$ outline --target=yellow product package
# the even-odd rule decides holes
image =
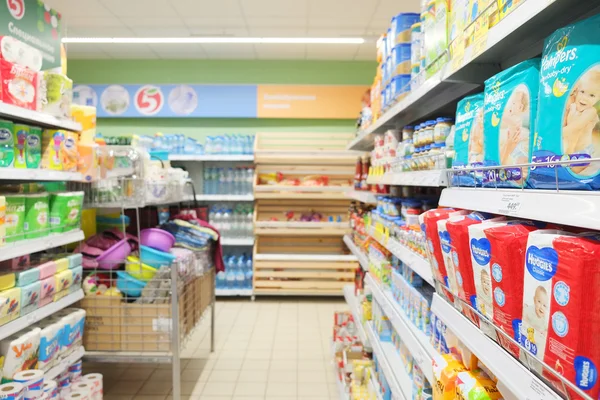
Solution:
[[[496,387],[496,383],[492,380],[481,370],[475,370],[458,373],[458,383],[456,388],[457,400],[502,400],[503,398],[501,394]]]
[[[64,139],[62,143],[61,155],[62,157],[63,170],[73,172],[77,171],[78,155],[78,143],[79,137],[78,133],[66,131]]]
[[[435,382],[433,386],[433,400],[455,400],[455,395],[457,384],[457,378],[459,373],[467,371],[466,367],[454,356],[449,354],[443,355],[435,354],[433,361],[433,370]]]
[[[499,20],[501,20],[525,1],[523,0],[498,0],[498,10]]]
[[[41,168],[56,170],[63,170],[62,159],[62,152],[63,142],[65,138],[65,134],[64,131],[47,129],[43,131],[42,142],[42,151],[43,151],[41,163]]]

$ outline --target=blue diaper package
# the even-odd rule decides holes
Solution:
[[[455,122],[455,130],[454,145],[455,153],[452,164],[452,169],[461,169],[482,166],[484,157],[483,124],[484,98],[484,93],[480,93],[463,98],[458,104]],[[452,184],[460,186],[475,186],[481,183],[481,174],[469,172],[462,173],[458,172],[453,174]]]
[[[522,62],[493,76],[485,82],[484,117],[484,166],[509,166],[519,164],[525,164],[530,162],[533,137],[535,132],[539,86],[539,77],[540,59],[536,58]],[[486,170],[483,174],[483,186],[498,187],[523,187],[528,174],[528,168],[513,167],[494,170]]]
[[[546,39],[542,56],[537,125],[536,133],[533,144],[532,163],[579,160],[585,160],[600,157],[600,103],[600,14],[556,31]],[[528,182],[531,187],[542,189],[556,189],[556,180],[560,189],[600,190],[600,163],[588,163],[582,162],[565,166],[536,166],[531,168]]]

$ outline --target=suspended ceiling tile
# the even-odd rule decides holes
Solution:
[[[97,59],[104,59],[111,58],[110,56],[103,52],[99,53],[97,52],[71,52],[69,53],[68,54],[68,59],[71,60],[92,59],[92,60]]]
[[[249,44],[203,44],[201,45],[209,59],[229,59],[233,60],[238,59],[252,59],[256,58],[253,45]]]
[[[255,46],[258,59],[265,60],[299,59],[305,59],[306,53],[306,45],[294,44],[295,45],[283,44],[261,44]]]
[[[245,27],[235,28],[203,27],[205,28],[190,28],[191,36],[200,37],[213,37],[217,36],[234,37],[248,37],[248,31]]]
[[[79,17],[87,17],[91,16],[100,17],[110,17],[114,15],[97,0],[79,0],[75,1],[71,0],[46,0],[45,2],[47,5],[61,13],[66,20]]]
[[[319,28],[332,29],[336,28],[355,29],[363,30],[367,28],[368,24],[368,20],[363,17],[355,17],[357,16],[349,17],[332,18],[316,17],[317,16],[308,18],[308,28]]]
[[[170,17],[166,18],[156,17],[122,17],[121,20],[125,25],[131,28],[139,27],[142,28],[158,28],[177,27],[184,26],[184,22],[182,18],[178,17]]]
[[[238,0],[173,0],[171,3],[181,17],[190,16],[217,17],[242,17],[242,12]]]
[[[101,44],[103,45],[98,45],[104,52],[113,58],[130,58],[134,59],[141,58],[156,58],[156,55],[150,46],[146,44]]]
[[[246,21],[250,29],[259,28],[302,28],[307,28],[307,23],[305,18],[291,17],[265,18],[267,17],[247,17]]]
[[[167,18],[174,17],[178,17],[178,13],[172,5],[170,1],[164,0],[100,0],[102,4],[112,12],[119,18],[124,17],[163,17]]]
[[[189,27],[192,32],[196,29],[203,29],[208,27],[215,28],[236,28],[245,27],[246,23],[243,17],[215,17],[211,18],[207,17],[202,17],[182,16],[183,20],[185,24]]]
[[[67,25],[70,27],[94,27],[101,28],[99,27],[110,28],[123,28],[125,27],[121,21],[113,17],[79,17],[77,18],[72,18],[68,20]]]
[[[310,12],[309,17],[311,20],[315,17],[320,18],[326,18],[343,20],[348,19],[369,19],[375,11],[377,1],[355,0],[305,0],[309,2],[309,6]]]
[[[251,27],[249,31],[251,36],[262,37],[304,37],[308,35],[307,29],[305,27],[287,28],[283,27],[275,28]]]
[[[318,44],[307,45],[307,53],[306,58],[310,60],[353,60],[357,52],[359,45],[346,45],[348,44],[340,45]]]
[[[128,37],[135,36],[135,34],[131,29],[124,27],[117,28],[113,27],[112,28],[100,27],[75,27],[67,26],[63,34],[64,37]]]
[[[307,5],[306,1],[280,0],[240,0],[243,12],[246,17],[307,17]]]
[[[380,0],[377,6],[375,11],[374,18],[386,19],[389,21],[394,16],[400,13],[407,12],[413,12],[420,13],[421,9],[420,0],[405,0],[401,1],[393,0]]]
[[[355,60],[368,61],[375,61],[376,59],[376,48],[375,43],[370,42],[360,45],[355,57]]]
[[[145,27],[135,27],[131,28],[135,36],[142,37],[190,37],[190,30],[185,26],[182,25],[178,27],[161,27],[157,28]]]
[[[313,37],[337,37],[341,38],[348,37],[363,37],[364,33],[364,29],[360,28],[318,28],[312,27],[308,29],[308,36]]]
[[[159,58],[164,59],[204,59],[208,57],[201,45],[197,44],[156,44],[150,46],[154,53],[158,55]]]

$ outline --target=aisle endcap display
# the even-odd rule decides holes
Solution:
[[[439,295],[435,294],[433,299],[432,310],[448,327],[492,372],[509,392],[517,399],[545,399],[560,400],[560,396],[552,391],[530,371],[498,344],[493,341],[481,330]]]

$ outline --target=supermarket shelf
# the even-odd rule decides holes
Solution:
[[[84,357],[85,360],[103,363],[162,363],[169,364],[173,362],[173,357],[171,352],[134,352],[112,351],[87,351]]]
[[[51,379],[55,379],[58,375],[64,371],[72,364],[76,362],[82,358],[85,354],[85,350],[83,346],[81,346],[75,350],[60,361],[59,364],[51,368],[51,369],[44,373],[44,378]]]
[[[221,241],[221,245],[224,246],[250,246],[254,245],[254,239],[253,237],[251,238],[222,238]]]
[[[502,386],[518,399],[531,399],[560,400],[560,396],[552,391],[516,359],[499,345],[487,336],[450,304],[435,293],[432,305],[432,312],[436,314],[459,339],[466,346],[486,365],[502,384]]]
[[[382,369],[384,375],[390,387],[392,394],[392,398],[405,400],[412,399],[412,380],[406,372],[405,367],[394,345],[390,342],[382,342],[379,338],[374,329],[371,322],[367,322],[365,328],[368,337],[373,349],[373,352],[377,357]]]
[[[439,204],[443,206],[460,208],[548,222],[593,229],[597,229],[600,224],[600,196],[597,192],[575,191],[501,189],[473,188],[464,188],[455,187],[443,189]],[[560,210],[560,212],[551,212],[551,210]]]
[[[341,191],[337,192],[316,192],[286,191],[281,192],[258,192],[254,195],[256,199],[284,199],[307,200],[339,200],[348,199],[345,193]]]
[[[369,235],[376,240],[415,272],[423,278],[426,282],[432,286],[434,286],[434,281],[433,276],[429,262],[427,260],[392,238],[388,239],[387,243],[371,226],[368,230]]]
[[[357,259],[363,270],[368,272],[369,268],[369,262],[367,256],[356,246],[349,234],[344,236],[343,240],[346,245],[353,254]]]
[[[59,119],[48,114],[30,110],[5,103],[0,103],[0,117],[9,119],[15,121],[19,121],[23,122],[48,128],[58,129],[62,129],[75,132],[80,132],[82,128],[80,124],[70,120]]]
[[[60,310],[65,308],[82,299],[84,296],[83,290],[80,289],[75,292],[67,295],[58,301],[39,308],[31,313],[16,319],[4,325],[0,326],[0,340],[4,339],[9,336],[55,313]]]
[[[201,201],[254,201],[254,194],[238,195],[225,195],[217,194],[213,195],[201,194],[196,196],[196,200]]]
[[[343,261],[356,262],[357,260],[354,255],[342,255],[322,254],[324,255],[316,254],[257,254],[253,257],[255,261],[324,261]]]
[[[446,170],[429,170],[425,171],[415,171],[383,174],[383,176],[370,178],[366,181],[370,184],[380,184],[400,186],[415,186],[438,187],[446,187],[448,182]]]
[[[427,336],[412,323],[394,299],[389,290],[383,289],[379,283],[373,279],[373,277],[368,273],[365,279],[365,283],[371,287],[373,295],[382,308],[384,312],[389,319],[416,362],[431,385],[435,385],[432,366],[432,361],[436,353]]]
[[[349,232],[350,228],[348,222],[312,222],[290,221],[256,221],[254,224],[254,231],[255,235],[289,235],[308,236],[312,235],[323,236],[341,236]]]
[[[259,296],[292,296],[296,297],[301,296],[310,296],[327,297],[331,296],[334,297],[338,297],[343,295],[342,291],[338,289],[301,289],[297,290],[275,289],[254,289],[254,295]]]
[[[224,162],[247,161],[254,161],[254,155],[196,155],[175,154],[169,156],[169,161],[205,161]]]
[[[368,347],[368,339],[363,325],[361,316],[360,305],[356,296],[354,293],[354,285],[351,284],[344,286],[343,290],[345,299],[351,311],[355,321],[357,327],[358,335],[361,341],[364,345]]]
[[[228,297],[231,296],[248,296],[248,297],[253,295],[253,290],[251,289],[215,289],[215,295],[218,296]]]
[[[45,169],[29,169],[7,168],[0,169],[0,181],[5,180],[32,181],[83,181],[83,175],[76,172],[68,172]],[[0,101],[0,108],[3,104]]]
[[[369,150],[373,148],[373,134],[383,132],[388,129],[407,125],[430,116],[438,115],[452,107],[455,102],[482,85],[485,80],[501,70],[501,68],[510,66],[541,53],[544,39],[555,30],[583,17],[593,15],[598,12],[600,0],[552,0],[548,1],[526,0],[516,9],[491,28],[483,39],[465,50],[463,59],[450,62],[436,74],[386,112],[347,147],[350,150]]]
[[[377,202],[377,197],[380,196],[386,196],[382,194],[376,194],[366,191],[362,191],[352,190],[347,192],[346,193],[347,197],[367,204],[376,204]]]
[[[369,382],[369,385],[371,389],[375,392],[376,396],[376,400],[383,400],[381,388],[379,384],[372,374],[372,377]]]
[[[55,234],[49,234],[48,236],[40,238],[23,240],[13,243],[8,243],[0,249],[0,261],[2,261],[29,254],[61,246],[83,240],[84,236],[83,231],[79,230],[70,231],[70,232]]]

